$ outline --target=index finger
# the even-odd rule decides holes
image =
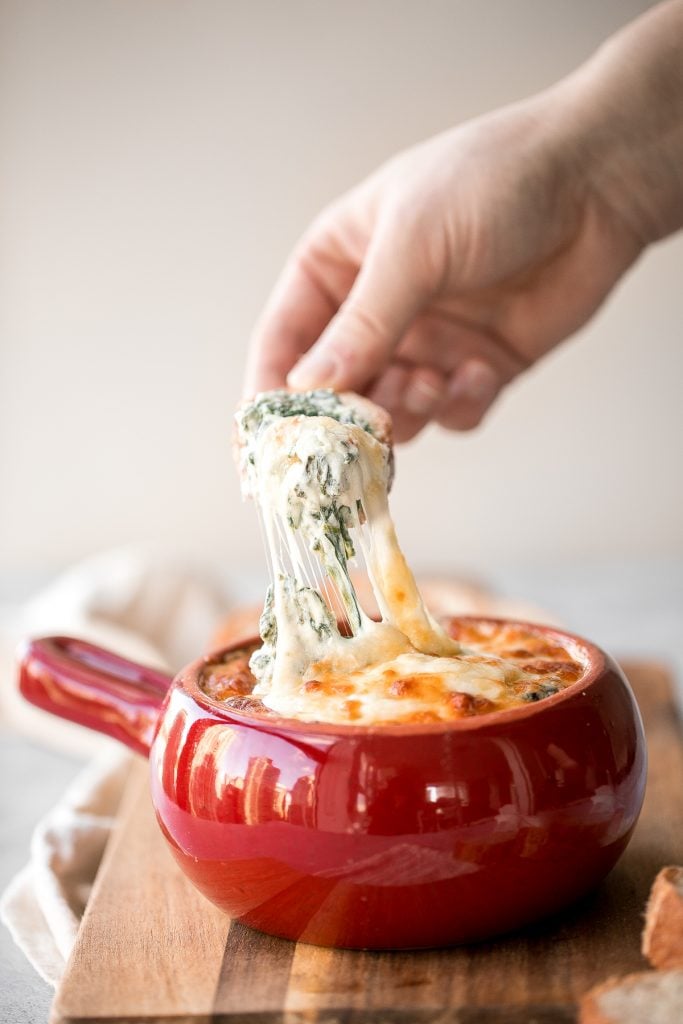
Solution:
[[[250,396],[259,391],[285,387],[287,375],[303,353],[313,345],[337,310],[338,304],[323,284],[321,274],[313,270],[310,258],[303,254],[293,254],[286,265],[269,298],[251,337],[245,382],[245,394]]]

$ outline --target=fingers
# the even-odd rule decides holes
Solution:
[[[483,311],[478,311],[477,321],[458,312],[435,311],[422,313],[413,323],[396,350],[396,358],[400,361],[418,365],[431,365],[450,376],[470,358],[480,359],[495,368],[504,381],[509,381],[529,364],[501,338],[497,334],[487,321]]]
[[[447,390],[447,383],[443,374],[428,366],[421,366],[411,372],[405,391],[402,396],[402,407],[408,414],[428,420],[433,416],[443,403]]]
[[[498,371],[491,365],[479,358],[471,358],[462,364],[452,375],[447,389],[445,401],[435,418],[440,425],[452,430],[470,430],[478,425],[504,386],[505,382]]]
[[[288,373],[303,353],[314,343],[336,310],[334,299],[320,284],[318,278],[305,258],[294,256],[286,266],[269,299],[251,339],[244,391],[247,396],[257,392],[285,386]]]
[[[401,442],[409,440],[421,431],[443,405],[447,391],[447,380],[444,375],[430,367],[413,367],[403,364],[394,363],[387,368],[371,390],[369,396],[372,400],[385,407],[392,415],[394,437],[396,441]]]
[[[411,370],[401,395],[401,405],[394,418],[394,431],[398,441],[408,441],[422,430],[437,414],[442,407],[446,398],[448,385],[447,378],[440,372],[430,367],[422,366]]]
[[[410,440],[432,420],[453,431],[475,428],[506,383],[525,367],[523,360],[492,332],[485,309],[469,310],[452,302],[428,306],[433,288],[406,240],[411,232],[377,228],[366,251],[358,222],[337,206],[313,225],[286,267],[255,330],[246,382],[248,393],[287,385],[300,389],[328,386],[365,392],[392,414],[396,441]]]
[[[382,406],[389,411],[392,417],[392,431],[395,442],[405,442],[415,436],[426,424],[428,417],[413,413],[403,407],[403,398],[409,387],[413,370],[409,367],[394,363],[385,370],[368,394],[371,400]]]
[[[396,439],[400,441],[410,440],[432,420],[451,430],[468,430],[477,426],[504,386],[526,367],[524,361],[489,331],[441,311],[418,316],[397,347],[390,365],[380,376],[370,392],[370,397],[387,408],[394,421]]]
[[[481,359],[469,359],[451,374],[445,374],[431,367],[414,367],[407,364],[393,363],[385,370],[368,394],[370,398],[388,410],[392,416],[394,437],[397,442],[405,442],[416,436],[429,422],[434,421],[448,429],[462,431],[472,429],[478,425],[506,383],[496,369]]]
[[[407,252],[405,242],[392,233],[378,229],[373,237],[356,279],[347,298],[313,347],[288,376],[288,383],[294,388],[333,387],[339,390],[363,391],[385,368],[406,329],[430,295],[428,284],[416,269],[414,255]]]

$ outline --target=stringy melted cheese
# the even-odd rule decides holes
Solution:
[[[457,695],[468,695],[484,704],[501,700],[507,687],[523,680],[524,672],[512,662],[468,650],[447,635],[426,609],[400,547],[388,507],[391,449],[373,436],[368,426],[330,391],[298,396],[297,401],[313,405],[303,414],[287,415],[287,392],[261,394],[238,418],[243,492],[255,499],[260,512],[273,577],[259,628],[264,645],[251,656],[250,667],[258,682],[252,690],[272,712],[309,721],[368,724],[457,717]],[[359,547],[382,615],[380,623],[369,618],[358,601],[347,567]],[[337,624],[342,618],[350,635],[342,635]],[[333,415],[314,415],[318,406]]]

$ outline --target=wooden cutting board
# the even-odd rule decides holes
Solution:
[[[496,941],[444,950],[402,953],[378,953],[330,950],[267,937],[223,916],[187,883],[172,859],[156,826],[147,790],[147,765],[135,763],[120,812],[118,825],[110,841],[74,949],[52,1009],[52,1024],[125,1021],[129,1024],[305,1024],[568,1024],[575,1020],[575,1001],[586,989],[609,976],[645,968],[639,945],[644,905],[655,874],[664,864],[683,863],[683,742],[668,672],[658,664],[640,663],[625,666],[643,713],[649,745],[650,765],[647,799],[635,836],[621,861],[596,893],[563,914]]]

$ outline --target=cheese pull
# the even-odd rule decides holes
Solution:
[[[269,708],[281,714],[322,721],[359,720],[370,723],[387,720],[386,678],[396,681],[401,672],[421,680],[402,704],[413,713],[443,701],[444,693],[462,692],[485,698],[505,684],[511,670],[500,659],[473,664],[458,642],[448,636],[427,610],[399,544],[387,501],[393,470],[390,420],[385,412],[361,397],[324,390],[304,393],[267,392],[242,405],[237,414],[237,453],[244,495],[255,499],[263,529],[272,578],[260,625],[262,644],[249,663],[257,682],[253,692]],[[361,607],[348,567],[361,555],[381,614],[381,622],[373,621]],[[389,700],[396,718],[395,693]]]

